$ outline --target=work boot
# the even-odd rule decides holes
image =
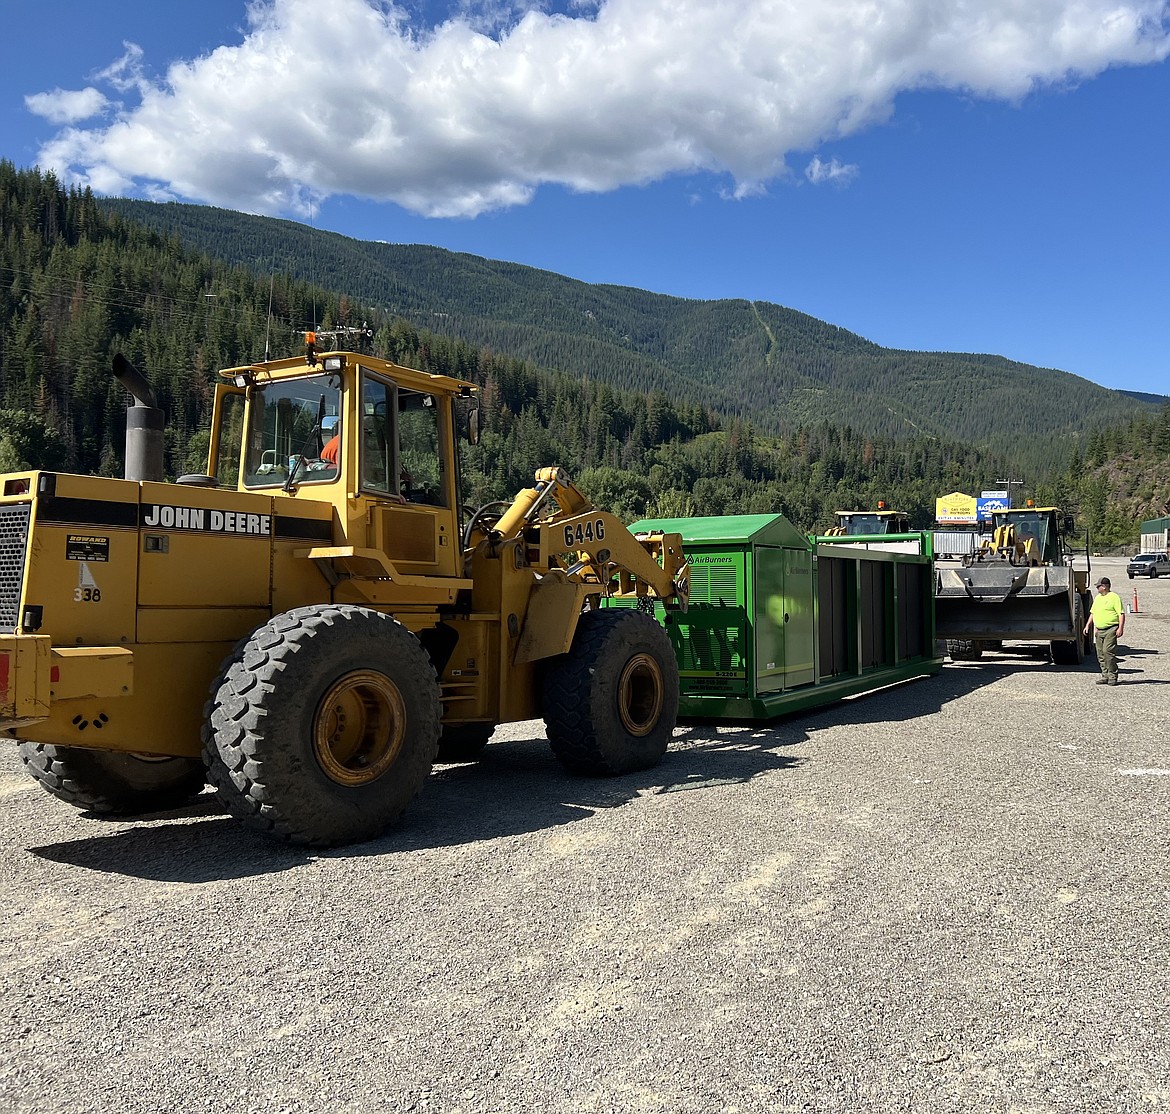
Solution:
[[[1109,683],[1106,677],[1102,676],[1095,681],[1095,685],[1105,685]]]
[[[1110,677],[1107,683],[1112,686],[1116,686],[1118,683],[1118,679],[1115,677]]]

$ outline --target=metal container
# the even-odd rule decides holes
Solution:
[[[912,552],[878,550],[849,544],[840,538],[808,538],[781,515],[743,515],[682,519],[643,520],[632,525],[632,532],[669,531],[681,534],[690,569],[690,607],[685,614],[655,605],[655,615],[664,623],[678,659],[681,692],[680,715],[699,718],[768,718],[812,707],[912,677],[937,672],[942,662],[934,653],[933,577],[928,538]]]

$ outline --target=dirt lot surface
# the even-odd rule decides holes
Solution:
[[[943,1111],[1112,1112],[1170,1109],[1170,730],[1170,581],[1138,581],[1117,688],[1095,686],[1096,663],[1065,671],[1017,650],[764,728],[681,727],[664,764],[646,774],[596,782],[566,776],[549,753],[538,722],[501,729],[482,764],[439,767],[403,826],[380,840],[347,850],[306,854],[246,833],[205,798],[190,810],[132,823],[95,821],[50,798],[21,772],[13,749],[0,749],[0,1108],[6,1111],[523,1112]],[[1134,589],[1116,561],[1100,563],[1128,602]]]

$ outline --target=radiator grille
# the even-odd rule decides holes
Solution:
[[[692,601],[725,606],[731,606],[740,601],[740,587],[739,568],[733,565],[721,566],[700,565],[692,565],[690,573],[690,597]]]
[[[27,539],[31,509],[31,503],[0,506],[0,633],[14,633],[17,625],[27,546]]]

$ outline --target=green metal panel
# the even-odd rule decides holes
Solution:
[[[816,626],[814,562],[813,554],[807,550],[785,548],[783,552],[785,569],[784,592],[786,602],[785,623],[785,690],[812,683],[814,679],[814,651]]]
[[[756,693],[763,694],[785,690],[814,682],[814,635],[815,613],[813,593],[813,556],[807,549],[792,549],[759,546],[752,551],[754,566],[755,666]]]
[[[787,612],[787,601],[785,593],[785,550],[777,548],[761,547],[755,551],[754,573],[755,653],[755,693],[768,693],[780,691],[785,687],[785,668],[786,634],[784,617]]]
[[[762,694],[754,697],[681,695],[678,715],[683,719],[770,719],[827,705],[847,697],[915,678],[936,674],[942,667],[942,659],[926,657],[885,670],[881,674],[845,675],[788,691]]]

